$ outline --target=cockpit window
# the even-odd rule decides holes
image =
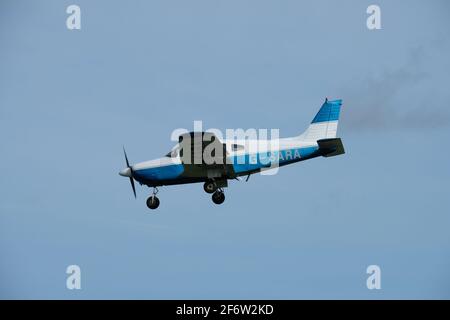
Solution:
[[[165,155],[167,157],[172,158],[176,158],[178,156],[179,152],[179,147],[177,144],[177,146],[173,148],[170,152]]]

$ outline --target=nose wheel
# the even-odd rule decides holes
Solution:
[[[223,191],[224,190],[219,189],[213,193],[212,197],[212,201],[216,204],[222,204],[225,200],[225,195]]]
[[[156,196],[157,192],[158,194],[158,189],[155,187],[151,196],[147,199],[146,203],[148,208],[153,210],[154,209],[158,208],[160,203],[159,199]]]

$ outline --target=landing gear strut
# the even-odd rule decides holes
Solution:
[[[214,193],[217,189],[218,188],[216,182],[212,180],[210,180],[205,182],[203,187],[205,192],[210,194]]]
[[[158,188],[154,187],[152,195],[147,199],[146,203],[149,209],[155,209],[159,207],[160,202],[156,195],[158,192]]]
[[[213,193],[212,197],[212,201],[216,204],[222,204],[225,200],[225,195],[222,189],[219,189]]]

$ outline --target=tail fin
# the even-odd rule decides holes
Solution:
[[[338,124],[340,112],[340,109],[342,105],[342,100],[335,100],[329,102],[327,98],[325,102],[321,107],[319,111],[314,118],[311,123],[307,130],[301,135],[297,138],[304,140],[311,141],[316,141],[322,139],[336,138]]]

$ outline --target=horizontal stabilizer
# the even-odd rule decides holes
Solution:
[[[319,146],[319,152],[325,157],[330,157],[340,155],[345,153],[344,147],[340,138],[333,138],[329,139],[322,139],[317,141],[317,142]]]

